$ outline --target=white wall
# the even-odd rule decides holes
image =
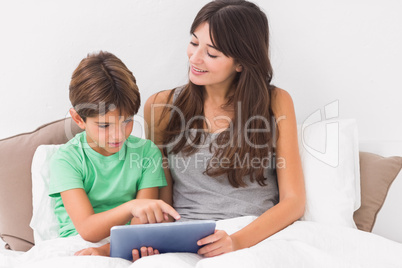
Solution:
[[[142,104],[153,93],[185,83],[187,78],[187,66],[186,49],[189,39],[189,30],[192,20],[198,11],[207,1],[172,0],[70,1],[21,0],[17,1],[0,1],[0,138],[32,130],[44,123],[65,117],[70,106],[68,95],[69,80],[73,71],[81,59],[89,52],[104,50],[112,52],[122,59],[135,75],[142,95]],[[275,75],[274,80],[276,85],[290,92],[294,100],[298,121],[303,122],[310,114],[334,101],[339,101],[339,117],[357,118],[360,140],[402,141],[401,75],[402,71],[402,2],[397,0],[342,0],[336,1],[304,0],[272,1],[254,0],[267,12],[271,28],[271,52]]]

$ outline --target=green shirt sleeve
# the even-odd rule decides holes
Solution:
[[[158,187],[163,187],[167,185],[166,179],[164,173],[162,165],[162,155],[160,151],[156,145],[152,141],[147,141],[144,151],[142,161],[142,177],[138,185],[138,191],[145,188]]]
[[[82,174],[78,168],[77,159],[75,159],[65,151],[59,149],[52,158],[50,162],[50,173],[49,192],[49,196],[54,197],[60,196],[60,193],[67,190],[79,188],[84,188]]]

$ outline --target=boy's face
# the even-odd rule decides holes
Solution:
[[[124,143],[131,133],[133,129],[133,116],[125,117],[127,116],[121,116],[118,110],[110,111],[104,115],[99,115],[95,117],[87,117],[86,122],[80,121],[79,126],[84,129],[85,128],[87,141],[91,148],[97,152],[105,156],[109,156],[119,152],[122,147]]]

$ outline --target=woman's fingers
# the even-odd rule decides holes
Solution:
[[[219,232],[218,235],[216,230],[215,233],[212,235],[206,237],[198,241],[197,243],[199,246],[203,246],[198,250],[198,254],[200,255],[204,255],[212,252],[217,250],[222,247],[221,243],[219,243],[220,237]]]
[[[197,240],[197,245],[200,246],[201,246],[212,243],[218,240],[219,240],[219,232],[217,235],[217,232],[219,231],[215,230],[214,234],[208,236],[199,240],[198,242]]]
[[[204,254],[199,254],[202,255],[205,257],[213,257],[221,255],[225,253],[225,252],[224,248],[220,247],[218,248],[217,248]]]
[[[215,231],[215,233],[198,241],[197,243],[199,246],[203,246],[203,247],[199,249],[198,254],[202,255],[205,257],[212,257],[216,256],[233,251],[233,241],[231,237],[224,231],[218,230],[220,231]]]

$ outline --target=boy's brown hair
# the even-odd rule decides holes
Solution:
[[[73,73],[69,88],[69,96],[72,106],[85,122],[87,117],[92,117],[106,114],[108,111],[116,108],[119,109],[121,115],[131,116],[138,112],[140,105],[140,94],[136,84],[136,80],[132,73],[121,60],[111,53],[101,51],[98,53],[88,54],[80,63]]]

